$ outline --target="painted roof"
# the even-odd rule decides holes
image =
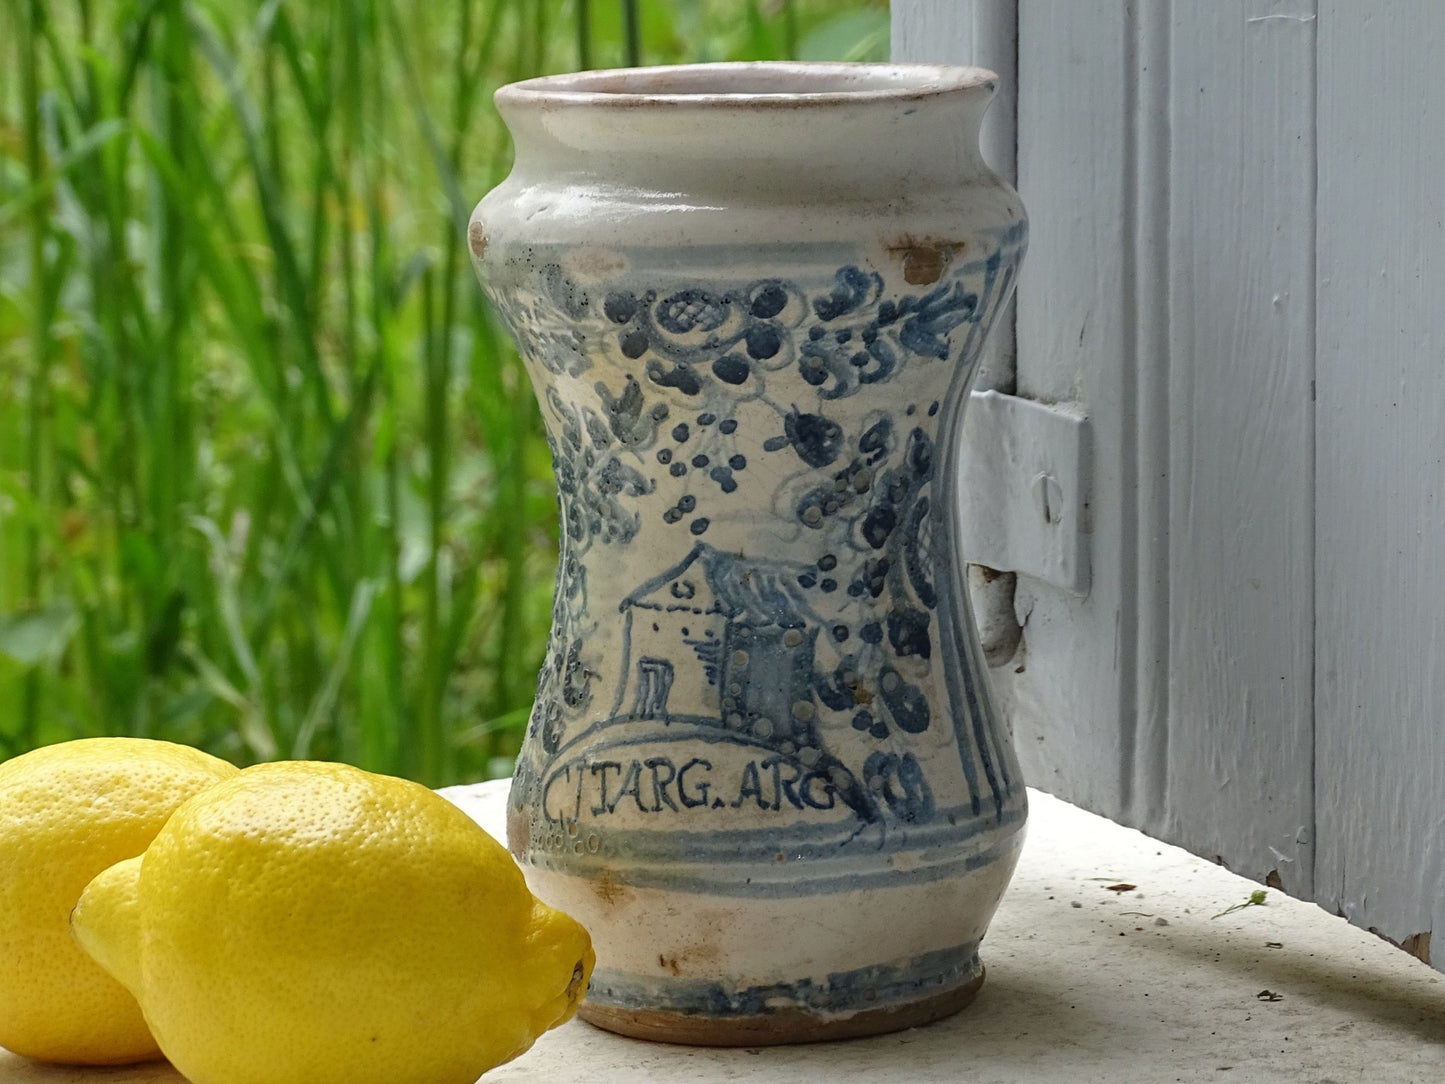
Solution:
[[[748,559],[699,541],[680,562],[639,586],[622,601],[620,609],[634,608],[668,612],[717,613],[729,619],[755,626],[776,625],[793,628],[817,621],[796,578],[811,567],[796,563]]]

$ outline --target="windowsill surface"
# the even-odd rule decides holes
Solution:
[[[1211,919],[1259,887],[1205,861],[1032,791],[1029,834],[1019,869],[982,947],[989,975],[977,1000],[960,1015],[930,1027],[871,1039],[801,1047],[721,1050],[667,1046],[622,1039],[575,1021],[543,1037],[527,1055],[486,1075],[486,1084],[620,1084],[782,1080],[916,1084],[966,1080],[972,1084],[1101,1084],[1211,1081],[1393,1084],[1440,1079],[1440,1043],[1445,1042],[1445,976],[1315,907],[1270,891],[1267,903]],[[78,1070],[32,1064],[0,1051],[2,1084],[180,1084],[182,1078],[163,1064],[115,1070]],[[505,782],[446,791],[494,834],[501,834]],[[1108,886],[1126,883],[1137,889],[1115,893]]]

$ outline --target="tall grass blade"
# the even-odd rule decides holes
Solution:
[[[522,739],[549,623],[557,524],[549,455],[525,371],[475,287],[462,238],[470,205],[510,168],[511,144],[488,99],[495,86],[567,66],[765,57],[781,49],[802,54],[877,45],[879,0],[754,0],[757,20],[740,19],[737,0],[511,0],[420,9],[394,0],[2,0],[0,13],[0,311],[0,758],[64,738],[112,733],[170,737],[246,762],[292,754],[340,758],[437,784],[505,770]]]

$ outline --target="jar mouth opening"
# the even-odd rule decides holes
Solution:
[[[986,69],[950,65],[879,63],[761,61],[713,63],[597,70],[533,78],[501,87],[495,94],[498,105],[566,105],[605,108],[667,107],[726,108],[779,108],[903,101],[969,92],[991,94],[998,77]]]

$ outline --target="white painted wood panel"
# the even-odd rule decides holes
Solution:
[[[1024,0],[1019,9],[1018,182],[1031,216],[1031,240],[1017,299],[1018,393],[1044,401],[1085,403],[1094,430],[1091,593],[1082,600],[1021,577],[1014,607],[1024,629],[1024,644],[1013,662],[994,671],[994,685],[1013,724],[1025,776],[1033,784],[1122,821],[1138,823],[1150,804],[1136,789],[1139,756],[1150,759],[1151,742],[1139,740],[1136,697],[1137,609],[1129,605],[1139,572],[1132,525],[1137,493],[1123,466],[1134,457],[1132,318],[1125,285],[1132,274],[1132,125],[1124,107],[1131,84],[1130,32],[1123,4],[1081,0],[1066,4]]]
[[[1092,589],[1084,599],[1021,575],[1011,601],[1023,634],[1016,655],[992,674],[1031,783],[1323,905],[1427,958],[1431,933],[1445,918],[1445,301],[1445,14],[1445,4],[1422,0],[1376,5],[1344,0],[1017,0],[1017,183],[1030,210],[1033,240],[1019,290],[1015,393],[1089,417],[1093,438]],[[907,53],[967,61],[943,40],[982,51],[985,1],[895,0],[895,39]]]
[[[1187,0],[1171,5],[1167,42],[1146,48],[1139,59],[1166,84],[1168,145],[1159,175],[1169,194],[1150,230],[1167,230],[1162,344],[1168,368],[1168,778],[1161,835],[1254,877],[1309,898],[1313,888],[1313,580],[1312,373],[1314,318],[1315,12],[1310,0],[1210,3]]]
[[[1306,896],[1312,891],[1312,605],[1309,363],[1313,313],[1313,22],[1276,19],[1278,4],[1024,0],[1020,10],[1019,183],[1034,224],[1031,260],[1020,286],[1018,393],[1079,400],[1092,419],[1095,438],[1094,592],[1082,602],[1027,584],[1024,673],[999,672],[1034,781],[1079,803]]]
[[[1319,902],[1418,951],[1445,920],[1445,86],[1439,71],[1445,48],[1445,6],[1433,0],[1371,4],[1334,0],[1320,14],[1318,310],[1318,526]]]
[[[1312,760],[1311,357],[1313,320],[1314,12],[1295,5],[1283,20],[1279,4],[1022,0],[1018,7],[1018,184],[1032,215],[1031,244],[1018,301],[1017,394],[1075,405],[1092,420],[1095,466],[1092,505],[1093,590],[1083,600],[1021,577],[1014,606],[1025,627],[1021,653],[993,676],[1016,730],[1026,774],[1038,785],[1302,895],[1311,893]],[[902,3],[899,42],[978,41],[977,25],[954,3]]]

